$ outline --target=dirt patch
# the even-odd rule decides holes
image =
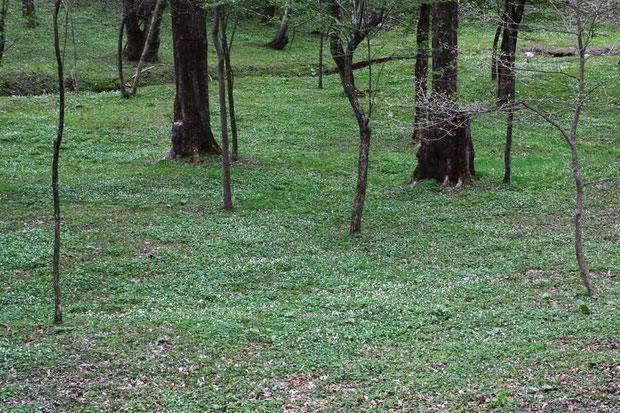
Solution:
[[[577,56],[577,49],[572,48],[568,49],[550,49],[539,47],[529,47],[531,48],[521,49],[524,54],[529,57],[537,56],[540,57],[550,57],[552,58]],[[620,56],[620,49],[614,48],[597,48],[597,49],[589,49],[586,56]]]

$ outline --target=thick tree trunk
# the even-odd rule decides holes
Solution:
[[[36,15],[36,11],[35,7],[34,0],[22,0],[22,15],[26,22],[26,27],[31,28],[37,27],[39,23],[38,23]]]
[[[172,129],[169,158],[186,157],[197,158],[199,154],[211,154],[220,152],[211,129],[208,94],[207,53],[206,12],[200,5],[200,0],[171,0],[176,92],[174,108],[174,121]]]
[[[54,35],[54,44],[57,64],[59,91],[59,115],[57,136],[54,143],[52,169],[52,181],[54,212],[54,234],[53,267],[53,283],[55,303],[55,313],[54,320],[55,324],[63,324],[60,276],[60,253],[61,231],[61,220],[59,186],[59,159],[64,129],[65,99],[65,92],[63,64],[60,47],[58,24],[58,16],[62,0],[55,0],[55,5],[53,17]]]
[[[157,14],[153,17],[156,7],[156,0],[123,0],[124,6],[124,12],[127,19],[126,24],[127,41],[126,54],[129,61],[139,61],[143,53],[143,50],[146,46],[145,62],[157,61],[158,57],[158,53],[160,42],[160,38],[159,34],[161,21],[165,8],[166,0]],[[147,33],[150,31],[151,21],[154,25],[153,29],[153,34],[149,43],[147,45]]]
[[[223,192],[224,208],[231,211],[233,207],[231,192],[230,163],[228,137],[227,110],[226,105],[225,63],[224,50],[221,43],[219,29],[222,18],[223,10],[221,5],[215,8],[213,19],[212,35],[214,45],[218,58],[218,93],[220,108],[221,131],[222,137],[222,160],[223,182]]]
[[[2,0],[2,3],[0,7],[0,67],[2,64],[3,56],[5,49],[6,36],[5,33],[5,26],[6,16],[8,12],[8,0]]]
[[[425,111],[423,106],[427,96],[427,78],[429,51],[428,53],[429,41],[430,13],[432,7],[427,3],[422,3],[419,8],[419,17],[417,26],[416,41],[417,51],[416,55],[415,76],[415,101],[416,103],[413,138],[414,142],[418,141],[423,130],[419,125],[425,120]]]
[[[288,44],[289,40],[287,34],[288,29],[289,25],[290,16],[292,12],[292,8],[288,5],[286,8],[278,30],[273,40],[264,46],[278,50],[282,50]]]
[[[418,155],[418,164],[410,182],[411,186],[423,179],[433,179],[446,185],[465,185],[470,183],[474,172],[474,153],[470,130],[470,116],[460,112],[456,103],[457,91],[457,48],[458,2],[435,2],[432,7],[433,47],[433,68],[431,108],[428,114],[430,127],[424,131]]]

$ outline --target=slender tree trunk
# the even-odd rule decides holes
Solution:
[[[233,207],[232,200],[231,189],[230,166],[228,135],[228,129],[226,99],[225,66],[224,50],[220,41],[220,36],[219,29],[223,13],[222,6],[216,6],[213,17],[212,37],[218,58],[218,85],[219,95],[221,128],[222,140],[222,160],[223,182],[223,190],[224,208],[231,211]]]
[[[503,182],[508,184],[511,180],[511,153],[513,133],[514,115],[514,108],[512,104],[508,109],[507,122],[507,129],[505,146],[504,157],[505,170]]]
[[[232,160],[238,160],[238,132],[234,99],[234,75],[231,63],[230,54],[230,47],[228,42],[227,27],[227,19],[223,15],[221,19],[222,23],[221,31],[222,35],[221,42],[224,55],[225,66],[227,86],[228,104],[228,108],[230,116],[230,122],[232,137]]]
[[[497,81],[497,49],[502,30],[504,30],[508,15],[510,0],[505,0],[504,9],[503,13],[500,18],[500,20],[497,24],[492,48],[491,67],[491,77],[493,81]]]
[[[26,27],[31,28],[37,27],[39,24],[37,20],[35,7],[34,0],[22,0],[22,15],[26,22]]]
[[[54,43],[57,62],[59,91],[59,116],[57,137],[54,143],[53,153],[52,174],[52,181],[54,212],[54,235],[53,270],[53,280],[55,303],[55,313],[54,320],[55,324],[62,324],[63,320],[60,275],[60,258],[61,224],[60,200],[59,189],[59,158],[64,129],[64,121],[65,103],[63,63],[61,54],[59,37],[58,22],[58,15],[62,0],[55,0],[55,5],[53,17],[54,33]]]
[[[125,86],[125,82],[123,70],[123,46],[124,30],[126,22],[126,17],[124,14],[119,27],[119,32],[117,46],[117,63],[119,78],[119,89],[121,93],[121,97],[126,98],[131,97],[127,91]]]
[[[8,0],[3,0],[0,9],[0,67],[2,64],[3,56],[5,49],[6,39],[5,30],[5,26],[6,16],[8,12]]]
[[[474,174],[474,151],[470,128],[470,116],[460,112],[456,103],[458,70],[457,65],[458,2],[434,2],[432,8],[433,46],[433,69],[431,105],[429,116],[431,127],[426,128],[422,136],[420,148],[417,155],[418,163],[410,183],[413,187],[421,179],[433,179],[446,185],[460,186],[469,184]]]
[[[146,45],[143,49],[140,59],[136,68],[136,71],[134,79],[129,95],[131,97],[135,96],[138,87],[143,66],[148,54],[150,53],[151,48],[150,46],[153,40],[155,32],[159,26],[157,19],[161,20],[161,16],[163,12],[163,8],[165,7],[165,0],[156,0],[156,2],[151,22],[148,28],[145,44]]]
[[[415,71],[415,88],[416,110],[414,123],[413,142],[418,141],[423,130],[419,125],[425,120],[424,102],[426,101],[427,89],[427,82],[428,62],[429,54],[428,50],[429,44],[429,34],[431,6],[427,3],[421,3],[419,9],[419,17],[417,26],[416,41],[417,47]]]
[[[208,93],[207,52],[206,11],[202,8],[200,0],[171,0],[171,6],[176,92],[174,108],[174,119],[171,136],[171,147],[168,158],[191,157],[197,161],[199,154],[212,154],[221,152],[211,130]]]
[[[288,29],[289,25],[290,16],[292,12],[292,8],[287,5],[278,30],[273,40],[264,46],[278,50],[282,50],[288,44],[289,40],[287,34]]]
[[[322,29],[320,34],[319,53],[319,57],[318,80],[318,88],[323,90],[324,68],[323,58],[324,54],[324,41],[325,33]]]
[[[511,151],[513,135],[514,106],[515,102],[516,84],[515,61],[519,26],[522,20],[526,0],[519,0],[518,5],[513,4],[511,0],[506,0],[506,10],[504,15],[506,20],[502,40],[499,69],[498,88],[498,95],[500,104],[509,105],[507,124],[507,128],[504,159],[505,165],[504,182],[509,183],[511,179]]]

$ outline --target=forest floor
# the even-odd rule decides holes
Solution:
[[[317,90],[315,77],[263,71],[254,67],[314,67],[317,39],[308,32],[298,32],[292,49],[278,52],[259,47],[256,33],[271,33],[263,27],[250,25],[239,33],[236,91],[241,159],[232,166],[234,213],[222,210],[220,159],[206,156],[199,164],[159,160],[169,150],[174,84],[143,87],[134,99],[122,100],[117,92],[68,94],[67,131],[60,164],[63,225],[62,269],[66,323],[52,326],[51,250],[53,232],[50,178],[51,145],[56,133],[57,95],[0,97],[0,345],[0,411],[301,411],[550,410],[613,411],[620,403],[620,192],[617,180],[590,185],[586,188],[585,251],[601,299],[587,299],[575,264],[572,233],[573,191],[568,148],[552,127],[520,111],[515,137],[512,185],[502,185],[505,116],[480,114],[472,123],[478,177],[470,187],[448,191],[426,181],[411,189],[407,184],[417,159],[411,141],[413,73],[411,60],[384,65],[374,119],[368,194],[361,236],[349,237],[348,224],[356,177],[358,134],[352,113],[336,77],[328,77],[325,90]],[[620,100],[620,86],[612,85],[585,111],[580,134],[584,179],[591,182],[620,174],[620,114],[595,103]],[[466,22],[461,26],[460,97],[463,104],[493,102],[493,87],[488,71],[493,26]],[[84,70],[81,80],[104,84],[114,78],[115,12],[103,10],[90,35],[105,44],[107,63]],[[519,96],[569,99],[564,84],[550,75],[522,75]],[[29,55],[41,64],[19,62],[7,54],[3,74],[26,67],[53,75],[51,55]],[[590,58],[588,75],[599,80],[617,74],[617,57]],[[563,47],[565,41],[528,32],[523,47],[542,44]],[[164,20],[162,64],[170,66],[169,21]],[[388,55],[396,51],[396,34],[388,34],[376,55]],[[607,46],[618,32],[602,30],[596,46]],[[211,112],[217,137],[219,123],[214,105]],[[366,83],[368,71],[359,71],[358,84]]]

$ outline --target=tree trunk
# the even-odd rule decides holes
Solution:
[[[292,8],[289,6],[287,6],[280,24],[279,29],[275,36],[273,40],[264,46],[278,50],[282,50],[288,44],[289,40],[287,34],[288,29],[289,25],[290,16],[292,12]]]
[[[319,56],[318,79],[318,88],[323,90],[324,68],[323,58],[324,54],[324,41],[325,33],[322,29],[320,35],[319,52]]]
[[[458,2],[435,2],[432,7],[433,49],[431,109],[428,114],[430,127],[425,129],[417,156],[418,164],[410,182],[413,187],[421,179],[433,179],[446,185],[454,185],[459,186],[469,184],[474,174],[474,152],[470,129],[470,116],[459,111],[456,101],[457,95],[457,48]]]
[[[265,6],[263,13],[261,16],[261,23],[267,23],[271,21],[275,15],[276,10],[276,6],[274,5],[268,4],[270,5]]]
[[[187,157],[197,158],[199,154],[211,154],[220,152],[211,129],[208,94],[207,53],[206,12],[200,5],[200,0],[171,0],[176,93],[174,108],[174,120],[171,137],[171,147],[168,158]]]
[[[6,42],[5,27],[6,16],[8,12],[8,0],[3,0],[0,9],[0,67],[2,64],[3,56]]]
[[[223,6],[216,6],[214,11],[212,33],[214,45],[218,58],[218,87],[219,95],[221,128],[222,140],[222,160],[223,182],[223,192],[224,208],[227,210],[233,210],[231,191],[230,164],[228,138],[227,109],[226,104],[225,64],[224,50],[220,41],[220,32],[219,28],[223,14],[222,10]]]
[[[143,50],[146,46],[145,62],[157,61],[160,42],[159,34],[161,21],[165,8],[166,1],[156,15],[152,19],[156,6],[156,0],[123,0],[126,19],[127,44],[126,51],[127,59],[131,61],[139,61],[143,53]],[[152,21],[154,25],[150,43],[146,44],[147,37]]]
[[[415,71],[415,99],[416,103],[413,139],[414,142],[418,141],[423,128],[418,127],[425,119],[425,112],[422,103],[426,100],[427,88],[428,57],[430,16],[431,6],[427,3],[421,3],[419,9],[419,17],[417,26],[416,41],[417,49]]]
[[[238,133],[234,100],[234,75],[231,63],[230,54],[230,46],[228,42],[227,25],[227,18],[221,17],[222,25],[221,29],[222,39],[221,43],[224,55],[225,66],[227,86],[228,102],[228,108],[230,116],[230,122],[232,137],[232,160],[238,160]]]
[[[361,224],[366,192],[371,130],[369,126],[370,118],[366,116],[362,107],[359,101],[359,94],[355,87],[355,83],[353,71],[353,54],[355,49],[349,44],[345,53],[340,35],[334,31],[330,35],[330,48],[332,56],[337,66],[343,88],[352,108],[358,124],[360,135],[360,140],[358,160],[358,176],[356,192],[353,205],[350,226],[350,234],[358,234],[361,230]],[[337,18],[337,8],[333,8],[335,15]]]
[[[156,0],[156,2],[151,21],[149,25],[145,42],[146,45],[151,45],[155,36],[155,32],[159,30],[159,24],[156,20],[161,20],[162,15],[165,4],[165,0]],[[152,47],[144,47],[136,69],[134,80],[129,94],[132,98],[136,94],[139,83],[142,70],[144,63],[152,52]]]
[[[35,7],[34,0],[22,0],[22,15],[26,22],[26,27],[31,28],[37,27],[39,24],[37,20]]]
[[[519,0],[518,6],[511,0],[507,0],[506,11],[506,20],[502,37],[498,66],[498,97],[500,104],[513,104],[515,91],[515,60],[519,26],[522,20],[524,8],[526,0]]]
[[[518,35],[518,28],[522,20],[526,0],[520,0],[517,6],[510,0],[506,0],[506,7],[505,16],[506,22],[504,26],[499,63],[498,94],[499,103],[510,106],[508,114],[504,161],[505,165],[504,182],[509,183],[511,179],[511,149],[512,143],[514,110],[516,86],[515,61]]]
[[[117,46],[117,63],[119,78],[119,89],[121,93],[121,97],[126,98],[130,97],[130,96],[126,89],[124,76],[123,69],[123,58],[122,54],[124,34],[124,29],[126,22],[126,17],[124,14],[119,27],[119,32]]]
[[[53,283],[55,302],[55,313],[54,320],[55,324],[62,324],[63,320],[62,311],[61,288],[60,279],[60,253],[61,231],[61,218],[59,188],[59,158],[64,129],[65,95],[63,64],[60,47],[58,24],[58,15],[62,0],[55,0],[55,5],[53,17],[55,54],[56,54],[58,75],[59,93],[59,116],[57,136],[54,143],[52,169],[52,181],[54,212],[54,233],[53,266]]]

